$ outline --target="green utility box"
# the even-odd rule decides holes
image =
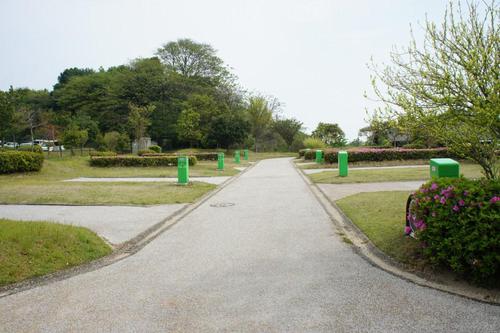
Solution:
[[[322,150],[316,150],[315,161],[317,163],[323,163],[324,161],[324,155]]]
[[[189,182],[189,162],[188,157],[178,157],[178,184],[183,185],[187,185]]]
[[[430,160],[430,176],[434,178],[440,178],[444,177],[453,178],[458,178],[460,174],[460,166],[458,162],[452,159],[448,158],[435,158]]]
[[[238,150],[237,149],[234,153],[234,161],[236,164],[240,164],[240,151]]]
[[[218,168],[216,169],[220,170],[224,170],[224,154],[225,153],[222,152],[218,153]]]
[[[339,151],[338,154],[338,162],[339,176],[342,177],[347,177],[348,175],[348,155],[347,151]]]
[[[244,151],[244,160],[248,160],[249,158],[249,151],[250,150],[246,149]]]

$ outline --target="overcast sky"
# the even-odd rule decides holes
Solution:
[[[81,0],[0,0],[0,89],[6,90],[9,86],[52,89],[59,73],[70,67],[85,67],[98,68],[123,64],[137,57],[149,57],[164,43],[181,38],[190,38],[200,42],[208,43],[218,50],[218,54],[234,71],[243,87],[249,90],[274,95],[285,104],[284,113],[302,121],[309,132],[320,122],[338,122],[350,139],[356,138],[358,129],[365,126],[365,109],[373,110],[374,104],[363,97],[364,90],[370,92],[370,73],[366,66],[372,56],[377,63],[387,61],[391,47],[407,45],[410,37],[408,25],[413,24],[418,37],[420,30],[418,23],[423,23],[426,13],[431,20],[441,21],[447,0],[285,0],[281,1],[265,0]]]

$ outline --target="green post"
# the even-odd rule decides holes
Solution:
[[[244,149],[244,160],[248,160],[249,158],[249,151],[248,149]]]
[[[218,153],[218,170],[224,170],[224,154],[225,153],[222,152]]]
[[[189,161],[188,157],[182,156],[184,157],[178,157],[178,184],[183,185],[187,185],[189,182]]]
[[[323,158],[323,151],[321,150],[316,150],[315,161],[317,163],[322,163],[324,161]]]
[[[444,177],[453,178],[458,178],[460,175],[460,166],[458,162],[452,159],[448,158],[435,158],[430,160],[430,174],[431,178],[440,178]]]
[[[240,164],[240,151],[238,150],[237,149],[234,153],[234,161],[236,164]]]
[[[338,154],[338,162],[339,176],[342,177],[347,177],[348,175],[348,155],[347,151],[339,151]]]

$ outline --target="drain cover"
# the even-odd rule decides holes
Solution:
[[[222,203],[218,203],[210,204],[211,207],[221,208],[226,207],[234,206],[235,204],[236,203],[224,202],[220,202]]]

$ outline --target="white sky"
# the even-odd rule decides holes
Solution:
[[[276,96],[285,104],[284,113],[302,121],[309,132],[320,122],[338,122],[350,139],[356,138],[359,128],[365,126],[365,108],[372,109],[375,104],[363,97],[364,91],[371,92],[370,73],[366,67],[372,56],[377,63],[387,61],[392,45],[406,46],[410,38],[409,26],[412,22],[418,38],[420,30],[418,23],[424,21],[426,13],[432,20],[441,21],[447,0],[361,0],[357,1],[337,0],[176,0],[0,0],[0,89],[5,90],[10,86],[51,89],[61,71],[70,67],[106,67],[123,64],[137,57],[150,57],[161,44],[180,38],[189,38],[210,44],[216,48],[220,57],[233,68],[241,83],[246,89]]]

